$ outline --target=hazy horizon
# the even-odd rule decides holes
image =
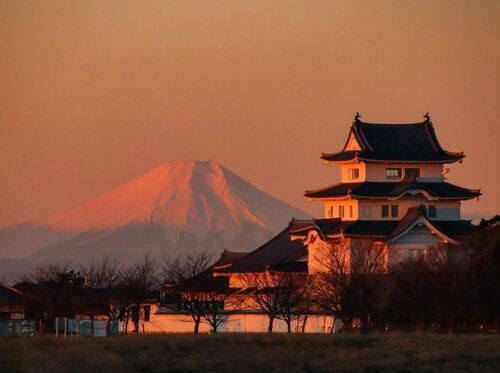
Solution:
[[[320,203],[307,203],[302,192],[339,182],[339,173],[335,165],[323,166],[319,154],[341,150],[357,110],[365,121],[389,123],[421,121],[424,113],[429,111],[442,147],[450,151],[465,151],[464,163],[451,165],[448,182],[462,186],[482,189],[480,200],[463,202],[463,217],[488,217],[498,212],[499,149],[500,87],[500,3],[493,1],[352,2],[330,1],[217,2],[105,1],[72,2],[1,1],[0,5],[0,54],[0,156],[0,228],[22,221],[40,220],[90,199],[144,174],[168,160],[214,160],[269,194],[300,209],[321,217]]]

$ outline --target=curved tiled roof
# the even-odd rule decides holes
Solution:
[[[324,188],[310,191],[306,191],[305,196],[311,198],[338,198],[350,196],[353,198],[396,198],[402,195],[409,190],[420,190],[428,193],[433,197],[444,199],[470,199],[475,198],[481,195],[480,191],[461,187],[445,182],[418,182],[410,179],[410,181],[392,182],[372,182],[350,183],[340,183]]]
[[[386,237],[387,241],[401,234],[415,223],[422,216],[438,231],[450,238],[458,240],[462,238],[472,236],[476,227],[471,222],[466,220],[450,221],[430,220],[427,215],[427,210],[422,204],[420,206],[409,208],[407,212],[393,232]]]
[[[327,161],[340,162],[358,159],[370,162],[384,161],[423,162],[427,162],[448,163],[457,161],[464,158],[463,152],[457,153],[446,151],[440,145],[436,135],[431,121],[428,117],[424,122],[405,124],[387,124],[362,122],[357,117],[351,129],[362,150],[357,151],[346,151],[347,142],[342,152],[332,153],[323,153],[321,158]]]
[[[424,205],[419,207],[410,208],[401,221],[389,220],[367,220],[343,221],[339,218],[321,219],[315,219],[309,220],[307,226],[304,220],[301,226],[294,229],[290,229],[290,234],[297,237],[305,238],[311,230],[316,230],[324,239],[333,238],[342,234],[347,237],[369,237],[387,240],[397,236],[407,229],[422,215],[439,231],[451,238],[458,240],[465,237],[471,237],[476,227],[467,220],[450,221],[432,220],[427,219]]]
[[[301,241],[292,241],[290,237],[289,230],[299,226],[302,221],[297,221],[298,225],[295,225],[295,220],[292,220],[288,226],[276,236],[233,264],[230,268],[221,271],[234,273],[253,272],[262,272],[268,267],[276,266],[286,261],[291,257],[296,255],[306,249],[304,245]]]
[[[398,224],[398,221],[384,220],[366,220],[344,221],[339,218],[330,218],[326,219],[313,219],[309,221],[309,225],[294,229],[290,229],[290,235],[301,237],[306,237],[309,231],[315,230],[324,238],[343,234],[347,236],[359,236],[384,237],[391,233],[395,229]]]

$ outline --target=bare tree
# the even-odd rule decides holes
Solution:
[[[69,262],[63,263],[47,264],[37,268],[32,272],[22,276],[19,282],[22,283],[29,283],[40,284],[50,282],[56,282],[60,280],[62,275],[65,274],[67,275],[72,272],[76,273]]]
[[[386,251],[382,245],[372,240],[364,239],[355,239],[329,245],[321,250],[316,258],[324,270],[315,275],[314,291],[323,311],[340,318],[349,325],[355,318],[360,320],[363,331],[367,327],[370,320],[381,308],[383,304],[382,291],[383,287],[383,275],[386,271],[387,265]]]
[[[93,261],[88,266],[80,264],[80,270],[84,275],[87,287],[97,289],[110,289],[118,287],[122,278],[122,265],[117,259],[110,256],[106,256],[97,262]]]
[[[225,309],[230,297],[228,282],[227,278],[214,278],[209,266],[213,256],[204,250],[193,254],[179,256],[173,260],[166,258],[162,268],[162,277],[169,286],[165,288],[164,292],[171,293],[178,293],[180,296],[180,301],[179,308],[190,315],[194,323],[194,333],[198,333],[201,322],[209,325],[213,332],[217,332],[218,327],[227,321],[227,313]],[[171,286],[171,284],[176,284],[176,286]]]
[[[280,319],[286,322],[288,332],[291,332],[291,327],[292,321],[301,318],[303,308],[301,308],[306,300],[304,284],[306,284],[307,274],[299,273],[277,272],[267,270],[263,273],[242,275],[241,280],[243,287],[250,291],[252,301],[255,307],[268,316],[268,332],[273,332],[274,319]]]
[[[163,264],[160,269],[160,275],[164,282],[171,284],[179,284],[188,279],[196,276],[208,268],[213,259],[213,255],[206,251],[200,251],[192,254],[181,255],[175,258],[171,258],[165,257]]]
[[[145,304],[151,299],[156,296],[154,292],[158,288],[157,266],[147,255],[143,262],[122,269],[123,290],[126,295],[124,301],[126,304],[126,321],[130,318],[132,319],[134,326],[134,332],[139,333],[139,328],[141,313]]]
[[[122,265],[117,259],[110,256],[107,256],[96,262],[91,262],[88,266],[80,265],[80,271],[84,274],[86,285],[91,293],[91,297],[96,308],[109,317],[110,320],[123,320],[127,311],[129,299],[123,284],[123,269]]]
[[[447,327],[449,332],[453,331],[456,325],[468,313],[467,298],[467,291],[466,262],[458,254],[459,248],[442,244],[427,249],[425,257],[405,260],[393,268],[390,275],[391,280],[391,288],[388,306],[388,315],[392,320],[406,319],[406,324],[423,330],[432,325],[436,327]]]
[[[200,323],[204,323],[210,326],[212,332],[216,333],[219,327],[227,322],[228,314],[225,309],[229,305],[231,298],[231,294],[228,289],[224,290],[220,289],[215,290],[198,288],[200,289],[184,290],[181,293],[181,309],[188,312],[194,323],[194,333],[198,335]]]
[[[87,306],[87,302],[84,286],[84,277],[80,272],[76,271],[68,264],[54,264],[46,265],[37,269],[31,274],[23,276],[22,280],[16,284],[16,288],[22,290],[39,297],[39,301],[35,302],[33,306],[33,313],[36,314],[38,319],[44,323],[51,320],[56,317],[72,317]]]

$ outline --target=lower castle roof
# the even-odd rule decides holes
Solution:
[[[418,214],[413,207],[400,221],[382,220],[368,220],[344,221],[338,218],[322,219],[302,220],[299,227],[294,229],[290,229],[290,234],[299,237],[306,237],[311,230],[316,230],[324,239],[342,235],[348,237],[371,237],[385,240],[393,237],[399,234],[412,224],[418,217],[425,213],[423,208],[418,208]],[[458,240],[471,236],[474,232],[475,226],[466,220],[451,221],[429,220],[430,223],[439,231],[451,238]]]

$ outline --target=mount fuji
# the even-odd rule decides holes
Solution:
[[[254,249],[281,230],[292,217],[309,217],[309,215],[265,193],[214,161],[174,161],[165,163],[146,174],[94,199],[35,224],[27,223],[14,226],[0,231],[0,264],[0,276],[48,263],[61,262],[86,263],[106,255],[111,255],[125,262],[137,261],[148,255],[155,257],[162,255],[173,256],[198,250],[220,251],[225,248],[237,251],[245,251]]]

